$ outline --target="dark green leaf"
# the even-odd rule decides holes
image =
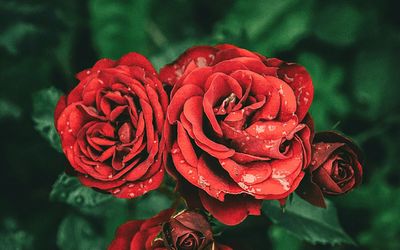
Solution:
[[[142,197],[135,200],[135,204],[134,217],[136,219],[146,219],[151,217],[157,214],[161,211],[168,208],[172,205],[172,200],[165,194],[158,190],[150,192],[149,193]]]
[[[334,245],[343,243],[354,244],[354,242],[343,230],[339,223],[335,208],[331,202],[327,201],[327,208],[325,209],[313,206],[295,195],[294,196],[292,202],[286,204],[285,211],[284,213],[277,201],[265,201],[263,205],[263,211],[272,221],[288,231],[289,232],[301,239],[315,244],[316,243],[329,244]]]
[[[57,103],[62,93],[53,87],[36,92],[33,96],[33,113],[32,117],[35,124],[36,129],[51,145],[54,148],[58,151],[61,152],[60,138],[59,137],[54,126],[54,111]]]
[[[74,215],[69,215],[68,217],[64,218],[59,227],[57,235],[57,245],[63,250],[76,250],[101,249],[105,249],[107,244],[104,240],[102,236],[86,219],[80,216]]]
[[[104,194],[96,191],[90,188],[83,186],[76,177],[72,177],[67,175],[64,173],[59,176],[59,177],[53,186],[53,188],[50,194],[50,200],[56,201],[63,202],[78,208],[92,208],[104,203],[105,201],[110,200],[112,196],[108,194]]]
[[[6,218],[1,222],[0,233],[0,245],[1,249],[6,250],[28,250],[33,249],[33,236],[27,232],[23,230],[19,229],[18,225],[16,220],[12,218]]]
[[[333,129],[334,125],[348,114],[350,107],[349,102],[343,92],[339,89],[344,80],[344,71],[342,67],[336,65],[332,65],[317,55],[312,53],[301,53],[298,59],[298,63],[306,67],[307,70],[311,75],[314,87],[314,95],[313,104],[311,107],[310,111],[316,125],[317,130],[326,130]]]
[[[89,3],[89,7],[91,19],[90,22],[92,30],[94,44],[101,57],[118,58],[122,55],[131,51],[135,51],[141,53],[146,53],[147,43],[146,27],[149,1],[145,0],[129,0],[116,2],[105,0],[91,0]]]
[[[6,118],[9,117],[15,119],[17,119],[21,117],[22,109],[19,107],[17,105],[10,101],[5,99],[0,99],[0,119]]]
[[[397,64],[397,57],[399,49],[396,49],[390,46],[386,46],[383,50],[382,48],[373,50],[368,48],[359,53],[356,58],[353,74],[354,95],[357,102],[362,106],[359,110],[362,115],[375,119],[382,114],[382,110],[390,110],[395,108],[398,102],[397,97],[400,88],[398,84],[393,84],[393,82],[398,82],[400,75]]]
[[[311,18],[311,12],[314,4],[314,0],[309,0],[298,2],[293,0],[275,1],[268,1],[258,0],[251,3],[244,1],[237,1],[228,14],[219,24],[216,31],[217,34],[225,32],[239,36],[245,31],[250,41],[247,48],[259,51],[261,53],[267,52],[268,55],[290,48],[306,34],[309,30],[309,26]]]
[[[347,45],[351,44],[356,41],[360,32],[362,28],[363,20],[363,14],[354,6],[346,2],[334,1],[327,5],[323,6],[323,8],[317,12],[317,16],[315,22],[315,27],[314,31],[316,36],[322,40],[328,43],[336,45]]]
[[[19,22],[13,25],[4,31],[0,37],[0,47],[4,47],[8,52],[14,55],[18,53],[18,44],[22,43],[23,40],[27,37],[38,32],[38,28],[31,23]]]
[[[273,247],[274,250],[286,250],[288,249],[293,250],[297,250],[301,249],[302,242],[297,238],[292,235],[286,230],[279,226],[275,226],[270,228],[269,235],[272,241]]]

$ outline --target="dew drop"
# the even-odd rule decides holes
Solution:
[[[119,188],[115,189],[111,192],[114,194],[117,194],[122,190]]]
[[[153,181],[151,177],[148,181],[148,182],[150,185]]]
[[[276,129],[276,126],[272,125],[269,125],[268,128],[271,132],[272,131]]]
[[[173,149],[172,152],[174,154],[175,154],[179,152],[180,152],[180,150],[176,148],[177,149]]]
[[[129,197],[133,198],[134,196],[135,198],[135,194],[133,193],[129,193],[129,195],[128,193]]]
[[[128,188],[132,188],[136,185],[133,184],[130,184],[129,183]]]
[[[257,177],[251,174],[246,174],[242,176],[242,179],[245,183],[249,183],[250,184],[255,182],[256,178]]]

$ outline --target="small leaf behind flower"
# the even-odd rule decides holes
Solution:
[[[263,212],[276,224],[277,224],[299,238],[314,244],[318,243],[335,245],[345,243],[355,245],[355,242],[344,231],[340,225],[337,216],[336,210],[332,203],[326,200],[327,205],[326,209],[315,207],[300,198],[294,194],[292,202],[288,202],[285,208],[285,212],[283,213],[277,201],[265,201],[263,204]]]
[[[83,217],[71,214],[63,219],[59,228],[57,235],[57,244],[61,250],[97,249],[105,249],[106,243],[104,239],[90,223]]]
[[[33,113],[32,117],[35,124],[35,128],[50,144],[53,148],[60,152],[62,152],[60,141],[60,139],[56,131],[54,124],[54,111],[57,103],[59,99],[62,94],[62,92],[53,87],[41,90],[33,94]]]
[[[77,178],[68,176],[63,172],[56,181],[50,194],[50,200],[62,202],[78,208],[92,208],[109,200],[112,196],[108,194],[104,194],[82,185]]]

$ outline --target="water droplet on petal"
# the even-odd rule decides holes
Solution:
[[[122,190],[119,188],[115,189],[111,192],[114,194],[117,194]]]
[[[246,174],[242,176],[242,179],[245,183],[249,183],[250,184],[255,182],[256,178],[257,177],[251,174]]]
[[[129,193],[129,195],[128,193],[129,197],[133,198],[134,196],[135,198],[135,194],[133,193]]]

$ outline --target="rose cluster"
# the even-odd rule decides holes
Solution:
[[[260,215],[262,200],[279,200],[282,205],[293,192],[313,204],[324,208],[324,195],[339,195],[349,191],[361,183],[362,171],[360,151],[349,139],[333,131],[316,133],[309,110],[313,99],[313,84],[310,76],[303,66],[272,58],[231,45],[223,44],[215,46],[199,46],[190,48],[170,64],[163,67],[158,73],[146,58],[136,53],[129,53],[118,60],[102,59],[91,68],[83,71],[77,75],[79,83],[69,94],[61,98],[55,110],[55,125],[61,139],[63,150],[71,165],[70,169],[84,185],[109,193],[119,198],[135,198],[159,187],[166,171],[176,182],[176,188],[184,199],[189,210],[174,215],[174,209],[167,210],[146,221],[129,221],[119,228],[110,249],[231,249],[215,243],[209,224],[204,216],[194,211],[205,211],[224,224],[233,225],[239,224],[249,215]]]

